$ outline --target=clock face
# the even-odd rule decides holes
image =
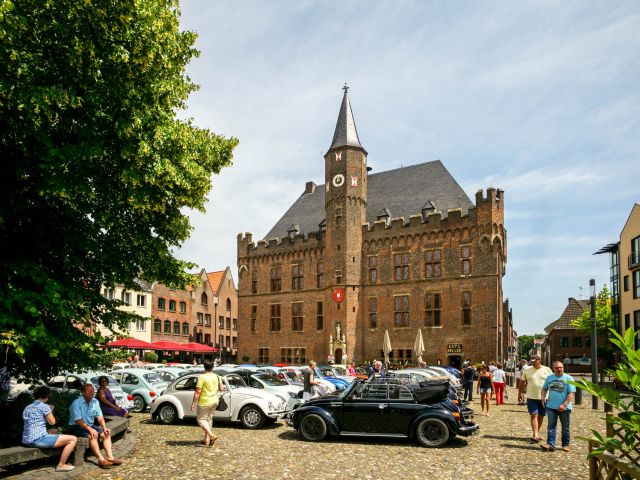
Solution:
[[[333,181],[332,182],[334,187],[341,187],[344,183],[345,179],[343,175],[342,174],[338,174],[333,177]]]

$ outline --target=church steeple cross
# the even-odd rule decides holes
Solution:
[[[345,81],[344,87],[343,85],[342,90],[343,90],[345,95],[348,93],[349,87]]]

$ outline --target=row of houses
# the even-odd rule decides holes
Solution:
[[[593,254],[609,254],[610,266],[609,276],[611,296],[611,309],[616,323],[615,327],[622,335],[632,326],[636,331],[640,330],[640,204],[635,203],[621,231],[618,241],[607,244]],[[545,327],[545,337],[543,345],[543,356],[547,364],[557,360],[563,361],[568,372],[587,372],[591,370],[591,335],[574,327],[570,324],[585,311],[590,309],[590,300],[569,298],[568,303],[559,318]],[[600,351],[606,352],[610,350],[608,346],[607,335],[599,335],[597,342]],[[640,337],[636,346],[640,348]]]
[[[193,287],[186,290],[172,289],[160,283],[149,284],[139,280],[137,282],[139,289],[129,290],[117,285],[113,288],[104,288],[102,293],[105,298],[119,300],[123,303],[122,309],[139,315],[141,319],[130,323],[125,331],[116,331],[116,335],[130,337],[149,342],[166,340],[178,343],[186,343],[195,342],[218,348],[219,352],[218,356],[225,362],[235,362],[238,345],[238,300],[236,287],[231,270],[228,266],[224,271],[206,272],[205,268],[197,275],[198,281]],[[102,326],[97,326],[103,335],[113,335]],[[184,351],[178,355],[185,357]]]

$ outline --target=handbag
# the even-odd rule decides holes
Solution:
[[[219,398],[219,402],[217,407],[216,408],[217,411],[222,411],[227,410],[228,406],[222,395],[220,395]]]

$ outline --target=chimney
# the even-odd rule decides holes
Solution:
[[[305,194],[312,193],[314,192],[316,188],[316,184],[312,181],[308,181],[305,186],[305,190],[304,192]]]

